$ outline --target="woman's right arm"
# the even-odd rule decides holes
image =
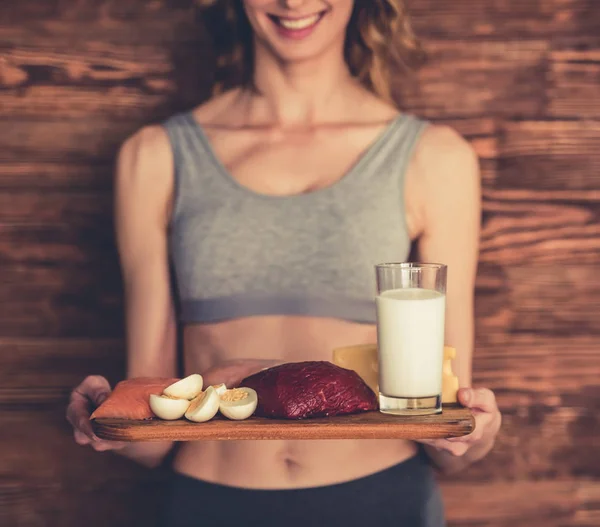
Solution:
[[[125,294],[127,365],[127,377],[176,377],[176,325],[170,283],[167,234],[173,191],[173,156],[165,130],[160,127],[149,127],[142,130],[125,142],[118,156],[115,186],[115,223]],[[172,443],[135,443],[127,444],[103,441],[95,437],[89,425],[89,412],[110,393],[110,387],[106,379],[92,375],[73,391],[67,417],[75,429],[75,440],[81,444],[89,444],[97,450],[114,450],[147,466],[157,466],[172,447]]]

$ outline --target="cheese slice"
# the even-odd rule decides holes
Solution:
[[[336,365],[346,369],[354,370],[375,393],[378,394],[378,367],[377,344],[367,344],[365,345],[357,345],[337,348],[333,350],[333,363]]]
[[[378,367],[377,344],[364,344],[337,348],[333,350],[333,363],[341,367],[355,371],[374,392],[378,395]],[[457,403],[457,392],[459,387],[458,378],[453,374],[451,361],[456,357],[456,349],[449,346],[444,346],[444,354],[442,380],[442,403]]]
[[[447,345],[444,348],[443,372],[442,381],[442,403],[457,403],[457,393],[459,386],[458,379],[454,374],[452,370],[452,365],[451,361],[456,357],[456,349]]]

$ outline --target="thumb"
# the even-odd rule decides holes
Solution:
[[[111,392],[111,387],[107,379],[103,377],[94,375],[95,376],[88,376],[80,386],[74,391],[78,392],[89,400],[96,407],[103,403]]]
[[[97,406],[99,406],[104,403],[110,394],[110,392],[108,391],[103,391],[105,392],[100,392],[96,393],[93,399],[93,403]]]
[[[461,404],[466,407],[470,407],[470,404],[473,400],[473,390],[470,388],[461,388],[458,392],[458,399]]]

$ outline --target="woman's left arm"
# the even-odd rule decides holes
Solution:
[[[416,205],[412,205],[418,226],[418,257],[420,261],[447,264],[448,270],[445,343],[458,349],[453,367],[461,388],[458,395],[460,402],[471,409],[475,415],[476,425],[474,432],[464,437],[445,440],[422,441],[433,462],[444,472],[454,472],[484,457],[491,449],[500,427],[501,418],[493,392],[484,388],[471,389],[474,339],[474,295],[479,247],[481,212],[481,193],[479,164],[473,148],[452,129],[440,126],[432,126],[424,132],[414,159],[413,195],[417,196]]]

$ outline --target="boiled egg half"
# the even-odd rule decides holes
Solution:
[[[206,422],[213,418],[219,410],[219,396],[216,390],[213,386],[209,386],[205,391],[200,393],[196,398],[192,400],[187,410],[184,415],[189,420],[195,422]]]
[[[220,395],[219,410],[221,414],[230,419],[235,420],[241,420],[246,419],[252,415],[255,411],[257,406],[258,398],[256,391],[250,388],[242,387],[228,390]]]
[[[191,402],[186,399],[179,399],[161,395],[150,394],[149,404],[152,411],[158,418],[165,420],[176,420],[181,418],[189,408]]]
[[[224,383],[220,383],[222,384],[214,385],[213,386],[218,394],[219,396],[226,392],[227,390],[227,388],[225,384]]]
[[[163,390],[164,395],[174,398],[181,399],[191,400],[197,397],[202,392],[203,384],[203,379],[201,375],[197,374],[193,374],[172,384]]]

